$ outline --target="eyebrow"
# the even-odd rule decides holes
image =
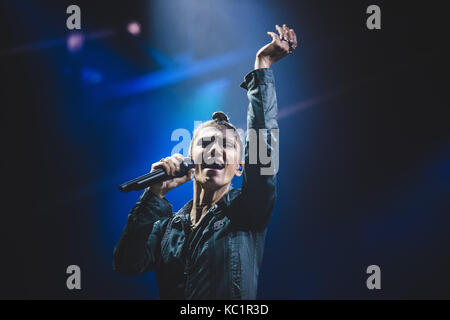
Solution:
[[[234,136],[229,136],[233,139],[227,139],[226,136],[219,139],[223,139],[223,142],[232,141],[234,141],[234,144],[237,145],[238,143],[237,138]],[[211,142],[212,138],[214,137],[214,138],[218,136],[214,135],[210,135],[212,136],[207,136],[199,137],[198,140],[199,142],[203,140],[205,140]]]

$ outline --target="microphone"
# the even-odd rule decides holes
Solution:
[[[154,171],[131,180],[119,185],[119,190],[123,192],[135,191],[143,189],[156,183],[158,183],[178,177],[181,177],[187,174],[190,169],[194,168],[194,163],[191,158],[187,157],[180,163],[180,170],[173,176],[168,175],[162,168],[155,169]]]

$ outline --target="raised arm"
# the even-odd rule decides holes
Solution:
[[[272,64],[292,52],[297,46],[297,40],[294,30],[289,28],[284,24],[282,28],[277,25],[279,36],[272,32],[267,32],[272,38],[272,42],[266,45],[258,51],[255,61],[255,69],[247,75],[241,87],[247,90],[249,102],[247,118],[247,134],[245,146],[245,164],[243,176],[242,199],[246,207],[246,212],[254,227],[263,227],[267,226],[276,198],[276,173],[278,169],[278,142],[277,101],[273,71],[269,69]]]

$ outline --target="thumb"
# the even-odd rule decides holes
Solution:
[[[189,170],[187,176],[188,176],[188,180],[192,180],[194,176],[195,169],[193,168]]]
[[[267,33],[271,38],[272,36],[273,41],[271,42],[274,42],[279,39],[277,34],[276,34],[273,32],[267,32]]]
[[[187,174],[183,176],[173,179],[177,186],[180,185],[181,185],[193,179],[193,175],[194,169],[190,169]]]

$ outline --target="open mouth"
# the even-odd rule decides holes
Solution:
[[[218,164],[214,163],[212,164],[203,164],[201,165],[202,169],[207,169],[205,168],[212,169],[216,169],[220,170],[224,168],[226,166],[223,164]]]

